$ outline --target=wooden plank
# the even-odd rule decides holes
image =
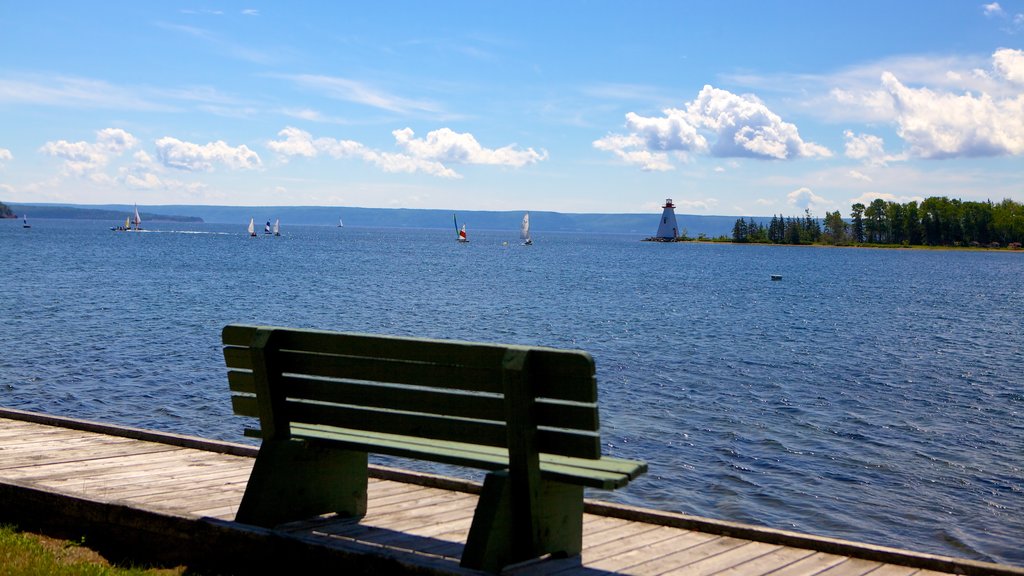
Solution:
[[[151,446],[143,444],[125,443],[99,445],[87,452],[71,451],[67,452],[53,451],[41,454],[27,454],[20,457],[6,460],[0,465],[0,469],[5,470],[7,475],[20,478],[33,477],[38,474],[45,474],[67,468],[73,469],[77,466],[79,471],[85,470],[93,462],[131,456],[154,456],[159,454],[172,452],[182,449],[164,445],[157,445]]]
[[[729,537],[717,536],[696,545],[686,547],[675,552],[658,556],[651,556],[647,559],[628,567],[629,573],[636,576],[643,576],[661,574],[691,565],[700,560],[724,553],[748,543],[747,541]],[[599,568],[602,564],[593,564]]]
[[[807,558],[816,553],[812,550],[782,546],[766,554],[737,565],[727,568],[715,573],[715,576],[747,576],[773,573],[780,569]]]
[[[847,560],[847,557],[821,552],[816,552],[808,556],[803,558],[795,562],[788,564],[776,571],[772,572],[772,576],[803,576],[820,574],[821,572],[839,564]]]
[[[656,526],[651,529],[634,530],[629,533],[614,540],[605,541],[599,548],[587,548],[585,555],[588,565],[598,566],[602,569],[611,570],[632,565],[645,558],[651,557],[660,550],[669,551],[676,551],[688,546],[693,546],[711,539],[710,535],[701,535],[670,527]]]
[[[756,542],[744,541],[744,543],[723,553],[714,555],[682,566],[674,570],[668,571],[661,574],[683,574],[695,576],[710,576],[718,573],[723,570],[728,569],[765,555],[782,547],[781,546]]]
[[[95,470],[76,477],[49,483],[50,487],[61,488],[65,483],[69,486],[80,485],[86,483],[101,483],[106,488],[115,489],[121,486],[131,487],[143,483],[147,485],[155,485],[180,482],[184,479],[200,479],[212,476],[239,476],[248,477],[252,466],[241,466],[233,461],[199,461],[198,465],[194,462],[187,468],[179,466],[175,463],[162,463],[158,466]]]
[[[617,571],[682,550],[690,549],[714,540],[715,536],[665,527],[657,527],[656,529],[630,535],[608,543],[584,556],[587,566],[600,570]]]
[[[880,562],[855,558],[845,558],[842,562],[828,568],[818,573],[818,576],[863,576],[879,568],[882,564]]]
[[[382,523],[387,523],[405,516],[414,515],[422,515],[424,510],[430,511],[440,507],[448,507],[454,505],[470,508],[471,513],[478,497],[474,495],[443,491],[432,491],[424,493],[418,493],[412,498],[392,501],[375,507],[372,517],[375,524]]]
[[[132,449],[125,449],[116,454],[107,454],[87,459],[72,458],[68,459],[61,459],[33,466],[9,467],[4,469],[4,476],[16,479],[30,479],[35,482],[42,483],[49,480],[72,477],[78,477],[90,470],[107,467],[119,467],[123,468],[158,463],[167,459],[181,458],[180,449],[175,448],[159,450],[151,448],[146,451],[140,451],[139,446]]]

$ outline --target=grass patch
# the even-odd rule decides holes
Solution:
[[[103,556],[88,548],[84,541],[72,541],[55,539],[36,534],[19,532],[13,526],[0,526],[0,576],[25,576],[42,574],[58,576],[183,576],[189,573],[185,567],[163,569],[124,567],[111,565]]]

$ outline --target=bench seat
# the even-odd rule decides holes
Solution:
[[[408,436],[372,432],[292,422],[292,437],[310,440],[324,440],[334,442],[349,449],[486,470],[497,470],[509,468],[508,450],[467,443],[431,440]],[[568,457],[541,453],[539,457],[541,476],[548,480],[578,484],[588,488],[611,490],[626,486],[629,482],[647,471],[647,462],[622,459],[605,456],[598,460]],[[247,429],[247,436],[260,437],[259,429]]]

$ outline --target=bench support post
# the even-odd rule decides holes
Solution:
[[[366,453],[339,449],[317,443],[295,440],[264,440],[261,446],[234,521],[265,527],[271,527],[286,522],[300,520],[332,512],[344,517],[363,517],[367,508],[368,460]]]
[[[514,533],[512,493],[507,470],[487,474],[462,556],[461,567],[497,572],[507,565],[548,555],[567,557],[581,554],[582,547],[583,486],[542,480],[537,496],[534,521],[532,525],[533,534]],[[532,550],[524,550],[516,546],[516,542],[533,542]]]

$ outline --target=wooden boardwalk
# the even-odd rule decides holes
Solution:
[[[0,484],[23,494],[38,493],[76,503],[75,509],[94,503],[147,513],[151,518],[170,517],[183,522],[215,522],[219,530],[255,533],[232,521],[254,461],[252,447],[100,425],[0,409]],[[1024,569],[941,557],[589,501],[584,519],[584,549],[581,558],[543,560],[507,570],[509,574],[555,574],[567,576],[610,574],[651,575],[658,574],[876,576],[926,576],[947,573],[1024,575]],[[478,574],[458,567],[458,560],[467,535],[477,499],[475,484],[377,467],[369,484],[369,513],[360,523],[332,518],[317,518],[276,528],[273,537],[296,545],[388,559],[405,568],[427,573]],[[11,495],[0,501],[0,522],[8,520]],[[102,520],[112,522],[109,509]]]

